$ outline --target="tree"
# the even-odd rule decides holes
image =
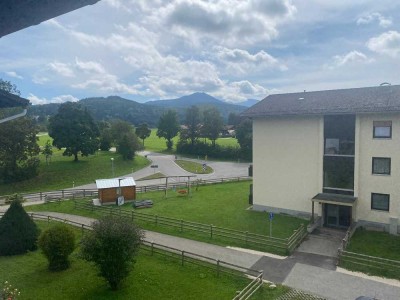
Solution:
[[[101,151],[109,151],[112,145],[113,140],[112,138],[111,129],[111,125],[109,122],[105,121],[101,121],[98,123],[98,127],[100,132],[100,143],[99,147]]]
[[[42,151],[42,154],[44,154],[46,159],[46,164],[48,164],[51,159],[53,152],[52,146],[50,140],[47,140],[47,141]]]
[[[0,181],[7,182],[6,183],[24,180],[36,176],[38,168],[40,162],[37,156],[40,152],[40,149],[37,143],[37,131],[35,126],[31,119],[27,118],[21,118],[0,124]]]
[[[138,250],[143,237],[143,231],[130,221],[114,216],[110,216],[101,218],[93,223],[93,230],[84,235],[81,241],[81,254],[82,258],[97,265],[100,276],[104,277],[109,284],[112,290],[117,290],[122,280],[127,277],[132,268],[135,261],[135,256]]]
[[[251,158],[252,152],[252,121],[249,119],[244,119],[239,125],[236,130],[236,139],[237,139],[243,154],[246,158]]]
[[[50,118],[49,123],[49,134],[53,139],[53,145],[57,147],[58,149],[65,148],[63,155],[68,156],[74,156],[74,162],[78,161],[78,155],[80,152],[82,156],[87,156],[94,153],[98,149],[99,141],[99,131],[97,126],[87,109],[83,109],[80,104],[71,102],[65,102],[59,108],[58,113]]]
[[[223,120],[219,112],[216,108],[213,107],[204,111],[203,116],[203,125],[202,130],[203,136],[204,136],[208,138],[212,141],[212,146],[215,147],[215,143],[216,139],[218,139],[220,133],[223,128]]]
[[[20,96],[20,92],[17,88],[15,84],[11,83],[10,81],[6,81],[0,78],[0,90],[3,90],[12,94],[14,94]]]
[[[36,243],[39,232],[38,228],[25,211],[21,203],[22,197],[18,195],[14,195],[14,200],[4,215],[0,220],[0,255],[12,255],[23,254],[28,251],[32,251],[37,248]]]
[[[130,160],[134,158],[135,152],[140,148],[140,144],[134,130],[134,127],[129,123],[125,121],[120,120],[116,120],[111,124],[111,128],[110,130],[113,142],[116,146],[117,153],[121,154],[124,160]]]
[[[193,105],[194,106],[192,106],[186,110],[185,123],[187,127],[186,135],[191,142],[192,147],[193,146],[196,140],[199,138],[200,134],[200,121],[201,123],[200,111],[198,107]]]
[[[39,237],[38,243],[39,247],[48,260],[49,264],[49,270],[54,271],[59,271],[67,269],[70,265],[69,256],[73,251],[75,247],[75,236],[73,231],[68,227],[62,224],[58,224],[44,231]]]
[[[143,143],[143,147],[144,147],[144,143],[145,139],[149,137],[151,133],[151,129],[149,129],[147,123],[143,123],[137,128],[136,129],[136,134],[141,140],[142,138]]]
[[[235,113],[231,112],[228,116],[228,125],[232,125],[236,127],[237,126],[239,125],[243,118],[239,115]]]
[[[158,125],[157,136],[160,138],[164,138],[166,139],[167,149],[170,150],[172,149],[173,143],[172,139],[178,134],[180,128],[176,111],[172,110],[168,110],[168,111],[163,113],[159,120]]]

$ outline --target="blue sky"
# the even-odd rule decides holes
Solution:
[[[87,97],[117,95],[141,102],[158,99],[170,99],[196,92],[205,92],[223,100],[238,103],[249,98],[261,99],[272,93],[277,93],[370,86],[375,86],[385,82],[399,85],[400,65],[400,1],[338,0],[334,1],[318,0],[227,0],[217,1],[183,0],[170,1],[152,0],[133,1],[123,0],[103,0],[94,5],[86,7],[4,37],[0,39],[0,78],[11,81],[17,85],[23,97],[30,99],[33,104],[73,101]]]

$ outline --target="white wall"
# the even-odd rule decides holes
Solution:
[[[356,135],[359,134],[359,154],[357,159],[359,164],[358,183],[358,188],[355,192],[358,197],[357,209],[355,217],[357,221],[363,220],[365,221],[389,224],[391,218],[400,218],[400,121],[399,114],[369,114],[367,115],[357,115],[356,126],[359,126],[358,131],[356,127]],[[384,121],[387,120],[392,121],[392,139],[373,139],[373,121]],[[372,157],[391,157],[391,175],[372,175]],[[371,209],[371,193],[379,193],[390,194],[390,207],[388,212]]]
[[[272,208],[286,209],[311,214],[311,198],[322,191],[323,133],[323,116],[311,117],[282,117],[253,119],[253,201],[255,209]],[[320,205],[316,205],[316,212],[321,216]]]

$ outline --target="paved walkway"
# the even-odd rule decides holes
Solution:
[[[153,242],[190,252],[210,257],[248,268],[256,269],[264,271],[264,279],[278,283],[282,283],[291,287],[309,292],[327,299],[347,300],[353,300],[362,295],[372,297],[383,300],[400,300],[400,282],[396,281],[391,281],[395,284],[389,284],[373,280],[370,278],[364,278],[339,272],[335,270],[334,261],[333,257],[316,254],[297,251],[289,257],[285,258],[276,258],[267,253],[262,253],[254,251],[242,249],[234,249],[167,235],[149,231],[145,231],[145,239],[150,242]],[[89,225],[94,219],[79,216],[50,212],[39,212],[42,214],[54,216]]]

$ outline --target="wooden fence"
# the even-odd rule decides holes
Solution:
[[[271,248],[276,249],[279,253],[286,254],[291,253],[301,242],[307,234],[306,228],[303,224],[288,238],[277,238],[253,233],[246,231],[241,231],[217,226],[210,224],[206,224],[179,219],[144,213],[131,210],[127,210],[110,206],[95,206],[90,203],[85,203],[75,200],[74,205],[75,209],[89,210],[93,212],[95,211],[100,213],[103,215],[111,215],[128,218],[132,220],[146,222],[157,226],[173,228],[177,229],[181,232],[193,232],[212,239],[219,238],[233,242],[238,242],[245,245],[267,250]]]
[[[27,201],[44,201],[48,202],[57,201],[68,199],[91,198],[98,196],[98,189],[64,189],[62,190],[33,193],[21,193],[20,195]],[[193,188],[204,185],[208,185],[229,182],[248,181],[253,178],[246,176],[241,177],[232,177],[212,179],[203,180],[203,179],[196,180],[189,182],[172,182],[168,184],[168,189],[187,188],[189,184],[191,188]],[[136,193],[142,193],[154,191],[165,191],[167,188],[167,184],[160,184],[156,185],[136,186]],[[0,196],[0,205],[5,203],[6,200],[9,195]]]
[[[346,249],[356,229],[356,225],[354,222],[349,228],[346,233],[345,237],[344,237],[338,250],[338,254],[337,265],[350,268],[351,269],[373,274],[381,275],[393,278],[400,279],[400,260],[392,260],[379,257],[366,255],[358,253],[347,251]]]
[[[180,262],[182,266],[186,263],[194,264],[211,269],[215,269],[217,276],[218,276],[222,273],[226,273],[234,275],[238,275],[238,272],[255,278],[241,291],[237,292],[237,294],[232,300],[243,300],[248,299],[263,285],[263,278],[262,280],[263,272],[261,271],[252,269],[233,264],[209,257],[186,251],[160,244],[144,240],[141,245],[141,249],[148,252],[152,255],[158,254],[174,258]],[[58,217],[43,215],[35,213],[29,213],[29,215],[32,219],[50,222],[51,221],[57,221],[79,227],[83,230],[81,231],[93,229],[90,225],[72,221]],[[5,214],[0,212],[0,218]]]

